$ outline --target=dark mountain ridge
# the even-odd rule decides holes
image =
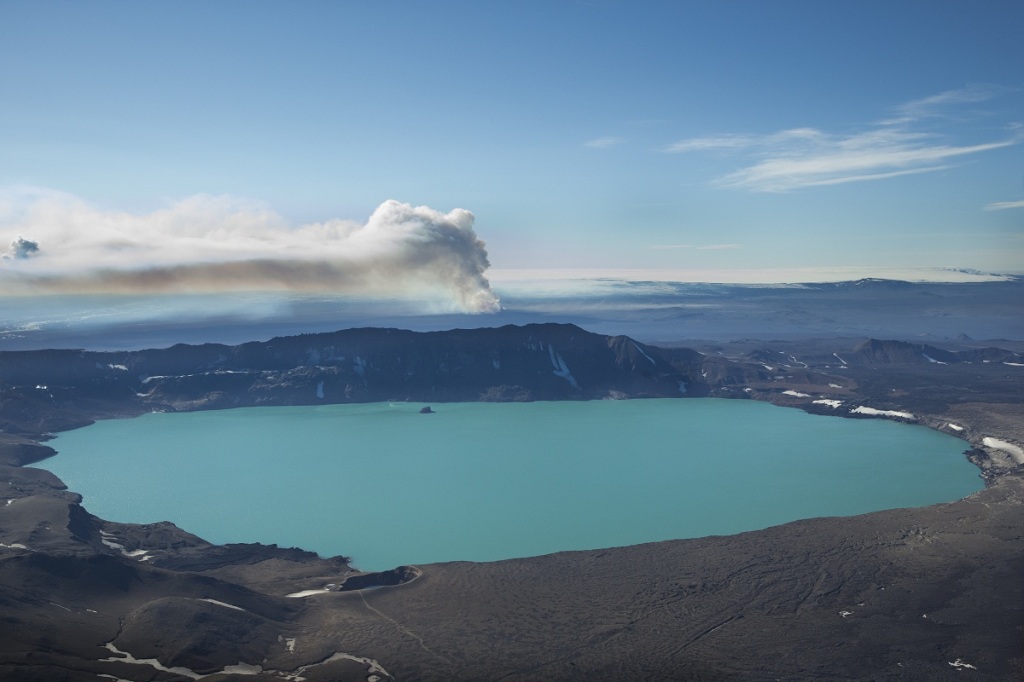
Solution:
[[[549,400],[708,395],[708,385],[700,373],[701,354],[687,349],[662,349],[646,346],[624,336],[606,337],[564,323],[429,332],[368,328],[280,338],[231,346],[218,344],[178,345],[164,349],[118,352],[70,350],[14,351],[0,354],[0,423],[22,421],[37,407],[109,403],[127,411],[212,409],[259,405],[293,405],[380,401],[472,401]]]
[[[849,363],[864,364],[912,364],[935,363],[1008,362],[1020,363],[1022,358],[1019,353],[993,347],[956,351],[949,351],[928,344],[891,340],[868,339],[853,348],[852,354],[844,355],[844,360]]]

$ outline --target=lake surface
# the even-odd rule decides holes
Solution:
[[[87,510],[111,521],[144,523],[167,520],[214,543],[263,542],[349,556],[363,570],[382,570],[399,565],[456,560],[482,561],[752,530],[802,518],[842,515],[952,501],[983,488],[977,469],[964,458],[965,442],[925,428],[886,421],[824,417],[753,401],[665,399],[621,401],[433,404],[436,414],[419,414],[419,403],[254,408],[145,416],[104,422],[62,434],[53,444],[61,454],[42,463],[83,496]]]

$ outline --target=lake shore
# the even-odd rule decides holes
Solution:
[[[71,408],[49,409],[36,387],[14,396],[23,428],[0,439],[0,521],[0,582],[10,590],[1,627],[0,667],[11,680],[58,676],[78,682],[103,674],[121,679],[164,675],[146,661],[200,675],[257,666],[268,680],[284,672],[312,680],[417,679],[430,680],[667,678],[685,673],[696,679],[899,679],[960,680],[967,672],[980,681],[1012,679],[1022,673],[1019,631],[1024,625],[1024,538],[1024,479],[1006,450],[985,447],[985,437],[1020,446],[1020,387],[994,367],[920,366],[911,370],[827,369],[813,376],[792,370],[780,381],[749,368],[706,363],[693,370],[719,382],[709,395],[759,399],[831,415],[833,408],[813,400],[843,400],[845,406],[911,412],[921,423],[979,446],[968,455],[980,466],[987,488],[955,502],[841,518],[810,519],[736,535],[654,543],[485,563],[428,564],[389,577],[370,575],[363,585],[392,584],[384,589],[336,589],[361,574],[342,557],[326,559],[305,551],[260,545],[213,545],[170,524],[131,525],[95,518],[53,474],[27,465],[53,453],[39,438],[98,419],[128,417],[153,408],[144,404],[77,399]],[[285,596],[311,590],[326,593],[305,600]],[[944,386],[967,386],[954,396]]]

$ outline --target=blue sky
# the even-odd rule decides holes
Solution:
[[[0,66],[5,100],[0,110],[0,245],[23,235],[48,255],[70,238],[44,221],[63,221],[88,236],[92,222],[130,222],[138,232],[185,203],[216,206],[205,222],[251,219],[278,231],[345,220],[364,224],[385,200],[433,208],[440,217],[458,208],[471,211],[493,268],[634,269],[701,271],[818,268],[854,273],[860,268],[959,267],[994,272],[1024,272],[1024,5],[1019,2],[565,2],[6,2],[0,5]]]

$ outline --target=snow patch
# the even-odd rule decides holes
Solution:
[[[294,653],[295,649],[296,642],[296,638],[287,638],[282,635],[278,635],[278,641],[284,643],[286,651],[290,653]]]
[[[944,365],[948,364],[948,363],[941,361],[939,361],[931,357],[926,354],[922,353],[923,357],[925,358],[931,363]]]
[[[131,654],[117,648],[111,641],[103,646],[114,655],[104,659],[100,659],[99,662],[113,662],[148,666],[160,671],[169,673],[195,680],[199,680],[214,675],[222,674],[227,675],[256,675],[264,672],[262,666],[240,662],[235,665],[227,665],[222,670],[208,675],[198,673],[186,667],[168,667],[161,663],[156,658],[138,659]],[[280,675],[278,671],[266,671],[272,674],[278,674],[286,679],[301,680],[302,678],[297,675],[287,676]],[[98,676],[117,680],[121,679],[108,675],[100,675]]]
[[[964,427],[960,425],[953,423],[947,423],[947,427],[951,429],[960,432],[964,431]]]
[[[954,662],[948,662],[950,666],[959,669],[977,669],[976,666],[963,662],[961,658],[957,658]]]
[[[128,371],[127,365],[119,364],[108,364],[106,367],[112,370],[123,371]]]
[[[828,399],[818,399],[811,402],[814,404],[821,404],[829,406],[835,409],[839,408],[844,402],[840,400]]]
[[[151,558],[148,554],[148,550],[144,550],[140,549],[131,551],[127,551],[122,544],[114,541],[115,535],[106,531],[100,530],[101,540],[102,544],[110,548],[121,552],[122,555],[129,558],[139,558],[140,562]]]
[[[300,667],[293,673],[297,677],[301,675],[311,668],[333,662],[339,660],[351,660],[368,666],[368,671],[371,676],[367,679],[372,679],[376,674],[392,677],[381,665],[378,661],[367,657],[361,657],[345,653],[338,652],[318,663]]]
[[[836,358],[845,366],[847,365],[847,362],[840,357],[837,353],[833,353],[833,356]]]
[[[554,368],[553,373],[569,382],[572,387],[578,389],[579,386],[576,380],[572,375],[561,355],[556,352],[552,344],[548,347],[550,359]]]
[[[256,675],[263,672],[263,668],[258,665],[253,665],[240,662],[236,665],[231,665],[225,666],[222,672],[225,674],[250,675]]]
[[[841,385],[833,383],[829,383],[828,385],[833,388],[844,388]]]
[[[310,590],[304,590],[299,592],[291,593],[284,596],[287,598],[304,598],[309,596],[328,593],[330,591],[325,588],[318,589]]]
[[[633,342],[633,346],[653,365],[656,365],[656,362],[648,355],[642,350],[636,342]]]
[[[1003,364],[1008,366],[1019,367],[1024,367],[1024,363],[1019,363],[1004,361]]]
[[[182,667],[174,667],[170,668],[163,665],[156,659],[137,659],[129,653],[119,650],[111,641],[103,646],[116,655],[99,661],[100,662],[116,662],[150,666],[160,671],[172,673],[197,680],[203,676],[188,668]]]
[[[1010,455],[1017,464],[1024,464],[1024,448],[1000,439],[989,437],[984,437],[982,442],[984,446],[1004,452]]]
[[[879,416],[894,417],[912,420],[917,419],[914,415],[908,412],[891,410],[879,410],[874,408],[863,406],[859,406],[850,411],[851,413],[871,415],[872,416]]]
[[[803,398],[812,397],[808,394],[792,390],[785,390],[781,394],[796,397]]]
[[[242,611],[246,611],[246,610],[238,606],[227,603],[217,600],[207,598],[203,598],[199,600],[201,601],[220,606],[235,610]]]
[[[27,550],[30,548],[20,543],[15,543],[9,544],[0,543],[0,548],[13,549],[18,549]]]

